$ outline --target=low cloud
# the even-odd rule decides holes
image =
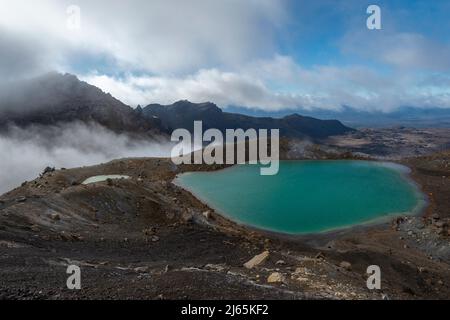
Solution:
[[[63,126],[52,126],[48,127],[34,126],[25,129],[14,127],[10,128],[9,132],[0,136],[0,153],[3,155],[0,160],[0,193],[6,192],[18,186],[25,181],[35,179],[42,170],[47,166],[59,168],[64,167],[68,168],[103,163],[115,159],[127,157],[169,157],[172,145],[168,143],[133,139],[125,135],[114,133],[96,124],[70,123]]]
[[[448,77],[442,76],[417,75],[404,70],[382,73],[365,66],[316,66],[309,68],[302,67],[289,57],[277,55],[273,59],[259,60],[248,64],[236,71],[222,71],[218,69],[203,69],[191,75],[180,77],[154,76],[140,76],[128,75],[124,77],[117,77],[95,74],[86,75],[81,78],[133,106],[154,103],[169,104],[179,100],[186,99],[196,102],[211,101],[225,108],[230,105],[270,111],[285,109],[308,110],[315,109],[338,110],[345,105],[359,110],[380,111],[389,112],[403,106],[422,107],[450,107]]]
[[[172,77],[148,76],[128,76],[124,78],[116,78],[103,75],[89,75],[80,77],[85,81],[98,87],[134,107],[138,104],[145,105],[152,103],[170,104],[179,100],[187,99],[193,102],[200,102],[211,101],[223,107],[230,105],[242,105],[248,107],[265,108],[274,110],[307,103],[306,98],[299,95],[281,94],[272,92],[262,81],[249,75],[230,72],[225,72],[215,69],[201,70],[195,74],[180,78]]]

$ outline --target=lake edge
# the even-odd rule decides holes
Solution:
[[[213,171],[190,171],[179,174],[172,180],[172,183],[187,191],[198,200],[222,217],[232,223],[244,228],[264,233],[274,234],[282,236],[293,237],[299,237],[326,235],[354,230],[369,227],[386,224],[396,217],[409,216],[420,216],[425,212],[429,205],[429,200],[426,194],[422,189],[421,185],[411,177],[412,169],[406,165],[397,162],[370,160],[325,159],[313,160],[306,159],[304,160],[280,160],[280,162],[309,162],[313,163],[320,162],[361,162],[383,167],[389,169],[398,173],[401,178],[405,180],[411,188],[417,201],[417,205],[411,210],[407,212],[394,212],[362,222],[324,229],[325,230],[310,232],[291,232],[274,230],[249,224],[229,215],[222,209],[218,207],[183,183],[180,178],[183,176],[199,173],[207,175],[234,169],[237,165],[232,166]],[[241,165],[249,165],[247,164],[238,164]]]

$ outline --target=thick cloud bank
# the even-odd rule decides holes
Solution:
[[[420,0],[413,6],[394,5],[392,1],[377,1],[382,10],[382,30],[369,30],[366,26],[368,2],[359,0],[338,1],[274,0],[232,0],[222,1],[200,0],[161,0],[97,1],[41,0],[36,3],[24,0],[0,0],[0,82],[37,75],[50,70],[73,73],[132,106],[156,103],[166,104],[185,99],[197,102],[212,101],[222,107],[238,106],[267,111],[293,109],[301,111],[307,109],[340,110],[344,106],[359,110],[389,112],[405,106],[424,108],[450,108],[450,44],[448,35],[450,2]],[[72,19],[77,22],[75,27],[70,27]],[[72,5],[76,5],[77,10],[71,12]]]
[[[10,130],[8,134],[0,136],[0,151],[2,155],[0,159],[0,193],[6,192],[18,186],[25,181],[35,179],[42,170],[47,166],[59,168],[63,167],[67,168],[98,164],[115,159],[127,157],[170,157],[171,146],[169,143],[152,142],[133,139],[125,135],[119,135],[95,124],[72,123],[61,126],[44,127],[38,126],[23,129],[15,127]]]

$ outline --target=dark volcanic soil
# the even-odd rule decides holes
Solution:
[[[171,183],[176,174],[186,170],[210,170],[215,168],[201,166],[193,168],[176,167],[167,159],[124,159],[97,166],[51,172],[0,197],[0,298],[9,299],[263,299],[314,299],[318,298],[365,299],[450,298],[450,265],[449,238],[445,219],[449,217],[450,183],[449,153],[434,155],[433,162],[422,158],[408,159],[407,164],[414,168],[413,175],[427,193],[432,194],[428,218],[418,217],[399,219],[393,223],[306,238],[285,238],[245,229],[223,219],[188,193]],[[371,291],[366,288],[367,267],[373,264],[380,265],[382,272],[382,290]],[[66,267],[72,264],[80,266],[82,271],[82,290],[66,289]],[[109,181],[88,185],[81,185],[85,178],[104,174],[130,175],[131,179]],[[270,252],[268,260],[251,269],[244,268],[243,263],[266,250]],[[279,273],[281,282],[268,282],[268,276],[275,272]]]

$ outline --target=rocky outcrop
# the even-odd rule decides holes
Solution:
[[[275,273],[270,274],[268,278],[267,277],[267,282],[270,283],[283,283],[285,280],[284,276],[282,274],[278,272],[273,272]]]
[[[250,260],[244,264],[244,267],[248,269],[252,269],[260,265],[266,261],[269,256],[269,251],[265,251],[260,254],[255,256]]]

